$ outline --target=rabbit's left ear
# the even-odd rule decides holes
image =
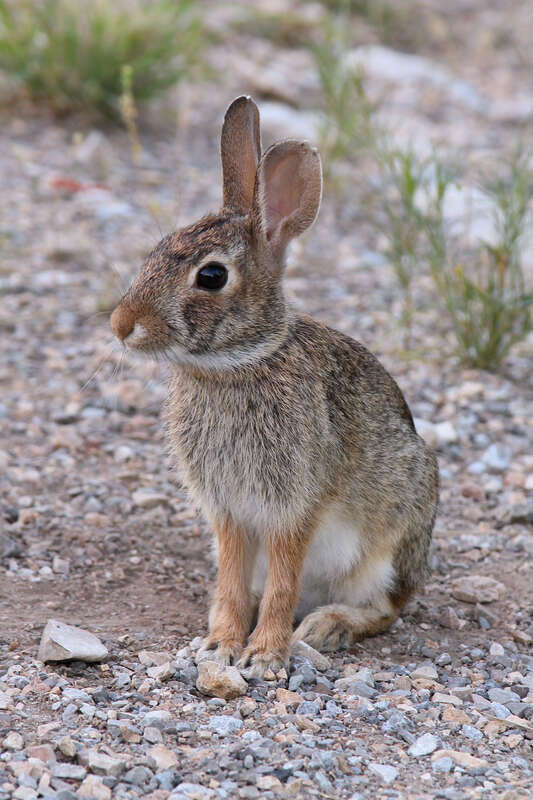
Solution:
[[[280,258],[289,241],[302,233],[312,224],[316,217],[320,206],[322,187],[322,176],[320,155],[317,150],[308,143],[294,140],[287,140],[274,145],[265,152],[257,170],[252,213],[255,234],[260,244],[269,249],[274,257]]]
[[[226,111],[221,136],[221,153],[223,176],[223,211],[234,212],[245,215],[251,211],[256,171],[261,155],[259,112],[256,104],[250,97],[242,96],[234,100]]]

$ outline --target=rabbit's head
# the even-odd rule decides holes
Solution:
[[[204,217],[196,223],[164,238],[151,253],[141,271],[111,316],[111,327],[118,339],[133,350],[156,357],[160,356],[179,364],[206,368],[229,367],[255,360],[275,349],[286,334],[287,316],[281,283],[286,248],[290,240],[301,233],[315,220],[320,204],[322,179],[319,153],[306,142],[287,140],[274,145],[261,156],[258,108],[250,97],[239,97],[227,109],[222,130],[221,147],[223,178],[223,205],[220,214]]]

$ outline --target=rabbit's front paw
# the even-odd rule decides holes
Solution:
[[[237,665],[246,678],[263,678],[267,669],[275,673],[285,667],[288,659],[283,656],[283,654],[270,651],[266,651],[250,643],[244,651]]]
[[[236,664],[243,650],[243,646],[240,642],[234,641],[219,640],[218,638],[207,636],[197,652],[196,659],[197,663],[208,660],[213,661],[225,666]]]

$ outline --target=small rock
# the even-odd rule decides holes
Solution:
[[[463,751],[445,750],[438,750],[433,754],[432,759],[433,764],[437,760],[448,757],[456,764],[466,769],[478,769],[488,767],[488,762],[483,759],[475,757]]]
[[[136,744],[141,743],[142,737],[138,730],[132,726],[128,724],[121,724],[119,728],[120,732],[120,736],[122,740],[127,743],[132,743]]]
[[[411,679],[418,679],[420,678],[432,680],[438,680],[438,673],[436,668],[434,664],[430,663],[425,663],[418,666],[410,675]]]
[[[79,759],[80,763],[88,768],[92,772],[109,776],[118,777],[126,768],[126,761],[121,757],[104,753],[93,749],[82,750],[79,755]]]
[[[291,654],[294,656],[299,656],[309,660],[317,670],[324,671],[331,668],[332,663],[330,658],[319,652],[302,640],[299,640],[292,645],[291,650]]]
[[[147,742],[151,744],[155,744],[163,741],[162,732],[156,727],[145,727],[143,734],[144,738]]]
[[[470,575],[457,578],[451,582],[451,593],[454,598],[461,601],[471,603],[490,603],[499,600],[505,593],[506,589],[505,585],[490,577],[479,575]]]
[[[178,763],[178,759],[175,753],[168,748],[163,744],[158,744],[148,749],[148,755],[152,757],[156,764],[158,772],[167,770],[175,767]]]
[[[268,791],[278,790],[282,788],[281,781],[276,777],[272,775],[264,775],[257,778],[257,788],[261,790]]]
[[[77,797],[89,800],[110,800],[112,794],[111,789],[104,784],[101,779],[94,775],[88,775],[83,782],[77,791]]]
[[[56,762],[51,769],[51,773],[53,777],[62,779],[73,780],[84,780],[87,770],[83,766],[64,762]]]
[[[459,698],[453,695],[435,692],[432,697],[432,702],[439,703],[447,704],[457,706],[463,706],[463,701]]]
[[[97,637],[88,631],[56,620],[49,620],[44,628],[39,648],[38,657],[42,662],[54,661],[78,660],[88,662],[97,662],[107,657],[108,650]]]
[[[494,443],[485,451],[482,457],[483,461],[491,471],[498,473],[506,471],[510,467],[511,452],[510,448],[504,444]]]
[[[196,684],[197,689],[204,694],[229,700],[244,695],[247,691],[248,685],[237,668],[234,666],[223,666],[213,661],[203,661],[198,666],[198,676]]]
[[[453,760],[448,756],[443,756],[433,761],[432,765],[432,769],[437,772],[441,772],[448,773],[452,770],[453,766]]]
[[[150,509],[160,505],[169,505],[169,498],[165,495],[148,488],[140,488],[132,494],[132,499],[135,505],[141,508]]]
[[[156,666],[161,666],[171,661],[171,657],[169,653],[165,651],[149,651],[143,650],[138,653],[138,658],[140,663],[147,667]]]
[[[338,679],[335,683],[335,689],[340,692],[345,692],[346,694],[370,699],[375,698],[379,693],[365,682],[354,679],[354,675],[349,677]]]
[[[154,727],[163,732],[172,733],[176,731],[176,721],[168,711],[164,709],[158,709],[146,713],[142,722],[144,727]]]
[[[218,715],[210,717],[208,728],[221,736],[226,736],[238,732],[243,726],[243,722],[235,717],[224,715]]]
[[[301,704],[303,699],[298,693],[279,687],[276,691],[276,699],[286,705],[291,706],[297,706]]]
[[[443,627],[453,630],[461,630],[466,627],[467,621],[458,617],[458,615],[452,607],[449,606],[443,610],[440,617],[440,622]]]
[[[372,671],[368,668],[365,667],[360,669],[355,673],[351,677],[366,684],[372,688],[376,687],[375,686],[374,677]]]
[[[3,745],[6,750],[17,751],[21,751],[24,747],[24,741],[23,736],[19,733],[15,731],[11,731],[3,740]]]
[[[69,758],[74,758],[77,751],[74,743],[69,736],[63,736],[58,743],[58,747],[62,754]]]
[[[398,770],[392,766],[375,762],[370,762],[368,765],[369,772],[370,771],[376,775],[386,784],[392,783],[396,778],[398,774]]]
[[[0,560],[3,559],[14,558],[20,556],[22,552],[21,544],[13,538],[0,532]]]
[[[467,738],[472,741],[479,742],[483,737],[483,733],[477,728],[471,725],[464,724],[461,729],[462,734]]]
[[[505,511],[504,522],[508,524],[516,524],[533,525],[533,501],[527,503],[514,505]]]
[[[416,739],[416,741],[409,747],[408,751],[409,755],[417,757],[427,755],[433,753],[437,748],[439,744],[437,737],[430,733],[425,733]]]
[[[488,693],[489,699],[493,702],[499,703],[506,706],[511,702],[520,702],[520,698],[518,694],[509,689],[502,689],[497,687],[489,689]]]
[[[153,666],[148,668],[147,671],[148,676],[153,679],[162,682],[168,680],[174,676],[175,672],[175,668],[169,661],[160,665]]]
[[[56,761],[55,751],[50,744],[42,744],[40,745],[36,745],[26,748],[26,755],[30,758],[36,758],[45,763]]]

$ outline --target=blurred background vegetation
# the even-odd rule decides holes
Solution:
[[[455,350],[463,362],[484,369],[497,369],[514,345],[528,338],[533,328],[533,294],[523,266],[523,254],[529,231],[533,181],[531,154],[524,131],[516,130],[507,152],[495,164],[493,158],[477,163],[474,179],[464,159],[437,148],[425,153],[408,143],[401,146],[379,114],[379,103],[367,93],[365,68],[351,58],[354,46],[370,41],[404,53],[435,54],[450,41],[451,32],[435,4],[426,6],[404,0],[323,0],[322,4],[301,2],[281,11],[275,3],[247,4],[229,22],[236,34],[246,34],[287,47],[309,52],[318,78],[318,98],[313,109],[321,120],[317,128],[329,191],[336,194],[342,204],[350,203],[350,188],[345,178],[347,164],[367,174],[364,222],[373,230],[385,258],[392,265],[401,297],[404,349],[412,348],[412,330],[420,305],[419,285],[424,285],[447,319]],[[183,80],[217,84],[219,77],[209,61],[209,47],[223,43],[216,16],[227,5],[186,0],[95,0],[82,4],[77,0],[0,0],[0,71],[17,103],[29,100],[62,117],[75,113],[92,125],[94,119],[106,120],[101,124],[126,126],[133,153],[140,150],[147,103]],[[495,235],[488,241],[481,237],[476,240],[450,224],[445,209],[449,199],[472,185],[489,201]]]

